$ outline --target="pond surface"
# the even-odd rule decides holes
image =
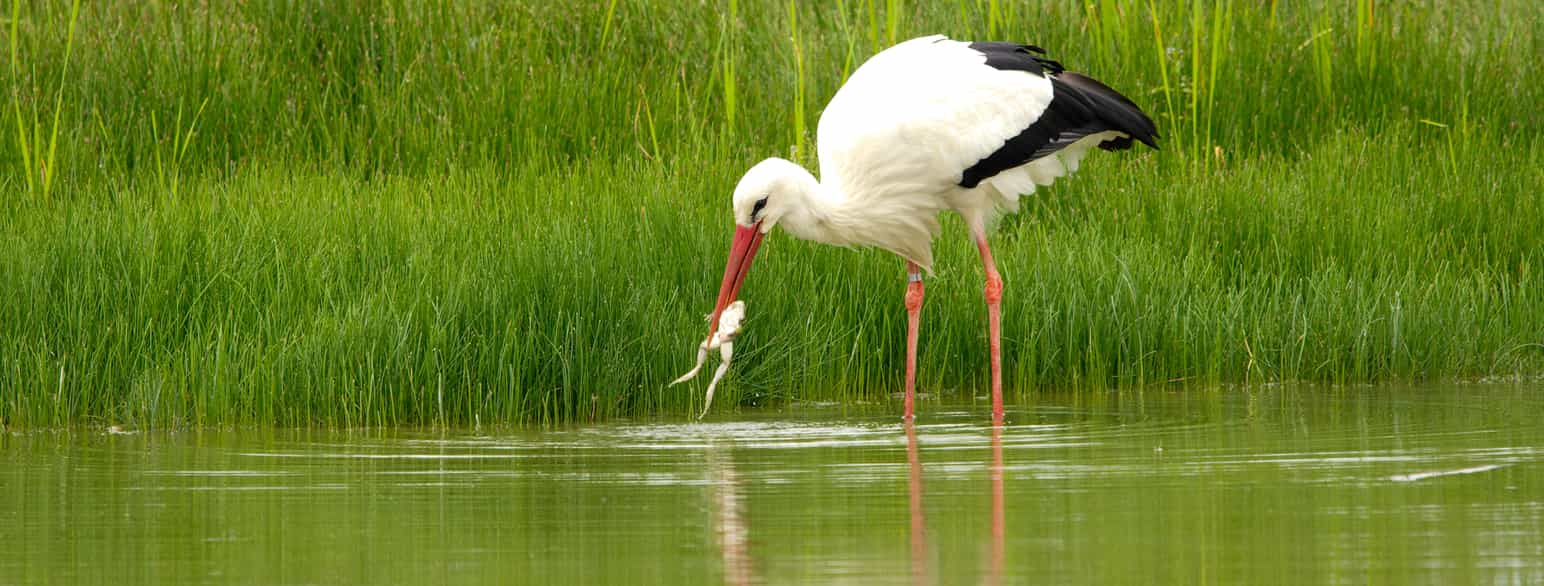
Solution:
[[[1544,583],[1544,385],[1488,385],[1044,394],[1010,410],[1005,427],[994,428],[984,407],[926,405],[915,427],[902,426],[893,414],[810,407],[719,414],[705,422],[633,422],[546,431],[211,431],[168,433],[44,432],[0,435],[0,583],[200,584],[205,583],[320,584],[549,583],[553,584],[846,583],[858,584],[1191,583]]]

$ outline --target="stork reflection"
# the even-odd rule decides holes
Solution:
[[[1005,535],[1004,470],[1001,437],[1003,429],[1001,415],[994,417],[994,423],[991,429],[991,444],[992,462],[989,472],[991,487],[991,549],[990,564],[986,582],[991,585],[1000,584],[1004,566],[1005,556],[1004,545]]]
[[[713,507],[715,536],[723,566],[724,583],[737,586],[762,583],[755,573],[749,549],[749,528],[744,516],[740,480],[727,449],[716,445],[708,447],[707,468],[711,484],[711,500]]]
[[[915,425],[908,421],[904,426],[907,444],[909,514],[910,518],[910,558],[913,583],[920,585],[934,583],[928,567],[928,534],[924,507],[923,472],[918,434]],[[987,469],[991,491],[989,552],[984,579],[985,584],[996,585],[1001,583],[1005,564],[1005,541],[1006,523],[1005,519],[1004,460],[1002,445],[1002,419],[996,418],[990,432],[990,460]]]
[[[909,467],[908,491],[909,495],[911,572],[914,584],[928,584],[926,523],[923,502],[922,472],[917,433],[912,420],[907,420],[904,425],[907,439],[907,455]]]

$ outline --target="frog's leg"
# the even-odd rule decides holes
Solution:
[[[689,371],[681,377],[670,383],[670,387],[692,379],[696,376],[704,364],[710,346],[714,340],[714,336],[710,334],[709,338],[705,340],[698,348],[697,356],[695,366]]]
[[[710,409],[713,399],[716,386],[729,369],[732,359],[732,342],[726,341],[719,346],[721,357],[721,362],[716,371],[706,391],[703,410],[699,416],[700,419],[704,418]]]

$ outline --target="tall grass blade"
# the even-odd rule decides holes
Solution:
[[[1173,97],[1173,88],[1168,71],[1168,52],[1161,24],[1161,17],[1157,7],[1156,0],[1149,0],[1148,4],[1153,26],[1155,54],[1160,74],[1160,88],[1164,98],[1168,120],[1171,127],[1178,124]],[[1182,137],[1180,133],[1171,131],[1167,134],[1175,139]],[[1183,141],[1177,141],[1181,143],[1173,150],[1184,152],[1184,146]]]
[[[42,193],[44,198],[49,197],[56,172],[58,133],[60,125],[60,119],[63,109],[63,101],[70,60],[72,54],[80,5],[80,0],[74,0],[72,4],[67,35],[66,49],[57,89],[52,122],[50,129],[48,148],[48,155],[43,161]]]
[[[795,161],[803,162],[806,156],[805,139],[806,135],[805,114],[805,98],[806,78],[804,58],[804,49],[800,38],[797,3],[791,0],[787,4],[788,12],[789,32],[792,49],[795,81],[792,107],[793,157]]]

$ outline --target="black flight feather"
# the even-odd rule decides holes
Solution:
[[[1042,56],[1044,51],[1034,46],[997,42],[976,42],[969,46],[985,55],[987,65],[1002,70],[1024,71],[1051,79],[1053,93],[1051,102],[1041,116],[1017,135],[1007,140],[1004,145],[963,172],[959,186],[973,189],[982,181],[1001,172],[1049,155],[1088,135],[1113,130],[1127,135],[1101,142],[1098,146],[1104,150],[1122,150],[1131,148],[1134,139],[1156,149],[1158,135],[1152,120],[1126,97],[1098,81],[1075,72],[1065,72],[1060,64]]]

